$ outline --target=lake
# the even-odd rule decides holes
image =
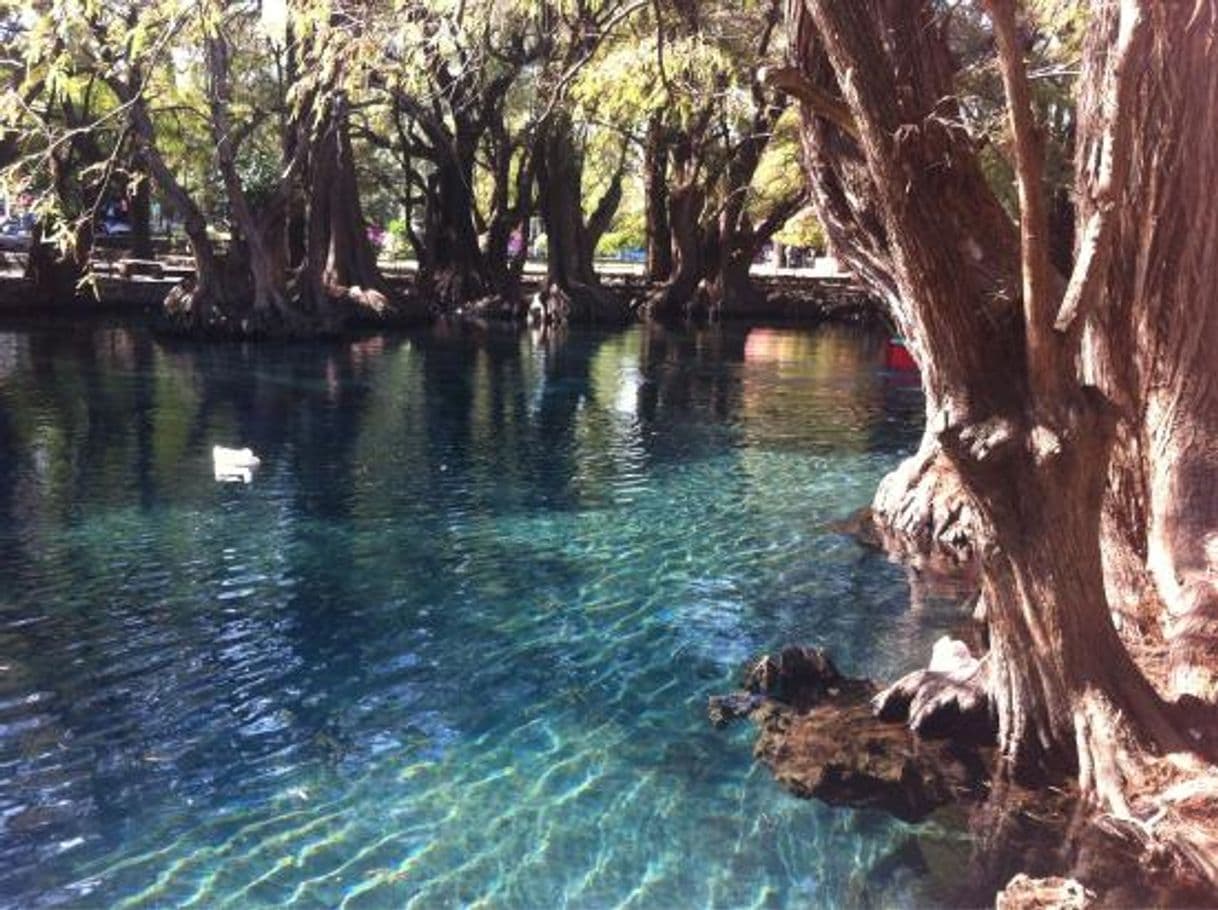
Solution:
[[[958,615],[951,602],[911,604],[904,571],[834,530],[833,523],[868,502],[879,479],[918,444],[924,403],[915,381],[883,371],[883,336],[849,328],[573,331],[552,337],[451,328],[320,345],[164,344],[138,328],[69,325],[0,331],[0,903],[12,907],[795,907],[918,903],[921,875],[899,857],[912,829],[877,813],[834,810],[790,797],[752,760],[749,724],[716,731],[705,719],[706,697],[734,688],[746,659],[793,641],[826,646],[844,672],[883,678],[925,664],[931,643]],[[210,450],[215,444],[252,447],[264,461],[250,484],[215,481]]]

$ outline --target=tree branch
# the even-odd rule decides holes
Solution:
[[[1028,80],[1016,24],[1016,0],[986,0],[998,49],[998,61],[1003,80],[1015,150],[1015,171],[1019,195],[1022,289],[1029,374],[1035,386],[1046,392],[1063,365],[1057,355],[1056,340],[1052,333],[1051,270],[1048,249],[1048,220],[1045,206],[1043,182],[1044,156],[1039,128],[1036,123]]]
[[[781,66],[763,66],[758,70],[757,77],[762,84],[794,97],[805,105],[815,114],[831,122],[852,139],[859,140],[859,131],[849,106],[816,86],[801,74],[797,67]]]
[[[765,218],[754,230],[753,242],[754,246],[754,253],[766,243],[801,209],[808,204],[809,196],[806,189],[801,188],[783,199],[779,200]]]
[[[1102,142],[1098,175],[1092,184],[1090,194],[1095,207],[1084,228],[1076,261],[1054,323],[1054,329],[1066,333],[1078,317],[1094,305],[1111,255],[1116,201],[1126,179],[1130,162],[1130,114],[1133,81],[1128,71],[1134,47],[1145,32],[1145,16],[1138,0],[1122,0],[1117,41],[1113,54],[1113,63],[1104,94],[1107,120]]]

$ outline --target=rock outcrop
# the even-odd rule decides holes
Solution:
[[[963,798],[977,799],[983,796],[991,757],[982,748],[963,748],[951,741],[931,742],[918,739],[904,723],[878,718],[872,707],[877,688],[869,681],[843,676],[824,652],[814,648],[788,647],[775,658],[766,655],[750,667],[744,679],[744,692],[711,698],[707,713],[719,725],[746,714],[759,726],[754,755],[771,769],[778,781],[797,796],[820,799],[832,805],[881,809],[909,822],[921,819],[946,803]]]

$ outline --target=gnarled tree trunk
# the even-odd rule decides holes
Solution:
[[[558,111],[543,128],[536,171],[540,211],[547,235],[547,284],[533,318],[548,322],[619,323],[627,318],[626,305],[601,287],[593,266],[595,240],[605,230],[621,197],[620,174],[615,178],[589,221],[585,221],[582,209],[583,155],[577,150],[570,115]]]
[[[1017,777],[1034,779],[1077,768],[1084,791],[1110,810],[1127,817],[1149,755],[1186,746],[1168,709],[1129,657],[1112,624],[1105,585],[1100,530],[1107,466],[1119,410],[1077,372],[1079,333],[1068,314],[1107,297],[1106,314],[1124,306],[1134,328],[1153,318],[1204,322],[1204,299],[1173,282],[1157,311],[1139,287],[1108,286],[1085,239],[1065,294],[1050,266],[1036,137],[1011,2],[992,0],[991,8],[1012,118],[1020,181],[1021,231],[1017,250],[1013,228],[982,177],[971,142],[942,108],[953,95],[951,58],[933,4],[808,0],[791,8],[815,202],[837,250],[888,299],[920,362],[928,396],[928,441],[955,471],[976,512],[977,538],[992,646],[990,691],[1005,769]],[[1140,237],[1161,237],[1165,253],[1200,277],[1218,241],[1218,201],[1208,195],[1163,193],[1164,150],[1196,130],[1218,127],[1213,52],[1203,30],[1189,26],[1190,8],[1124,1],[1118,30],[1112,3],[1093,21],[1088,53],[1091,87],[1105,99],[1080,135],[1103,136],[1102,148],[1084,141],[1079,152],[1102,176],[1080,175],[1100,214],[1115,211]],[[1190,444],[1205,435],[1188,424],[1204,411],[1214,367],[1187,357],[1155,361],[1178,372],[1189,402],[1171,397],[1176,428]],[[1123,141],[1132,109],[1159,125],[1158,140]],[[1102,222],[1095,249],[1100,257],[1116,256]],[[1144,207],[1129,206],[1128,186],[1153,195]],[[1198,513],[1177,499],[1174,513],[1189,525]],[[1174,233],[1169,224],[1193,224],[1196,240]],[[1141,73],[1136,89],[1129,88],[1127,70]],[[1153,54],[1161,67],[1139,66]],[[1170,217],[1157,204],[1175,205]]]
[[[743,205],[728,205],[720,216],[716,240],[717,252],[707,283],[708,303],[713,316],[745,316],[767,312],[768,296],[751,278],[752,265],[764,247],[805,202],[805,193],[799,192],[778,201],[762,222],[755,225]],[[747,182],[732,194],[743,199],[747,189]],[[750,170],[748,181],[753,178]]]
[[[475,138],[459,132],[453,139],[450,155],[442,157],[430,178],[424,214],[423,242],[425,249],[420,262],[419,284],[421,293],[435,300],[441,310],[450,311],[467,302],[481,298],[491,292],[493,286],[479,246],[474,216],[473,175]]]
[[[232,302],[242,300],[250,291],[240,269],[231,269],[219,254],[207,231],[206,218],[196,202],[177,179],[158,149],[155,128],[143,96],[138,88],[138,74],[134,74],[137,82],[131,83],[112,77],[107,81],[118,98],[127,106],[134,139],[151,175],[163,192],[172,208],[181,219],[194,262],[195,276],[170,292],[165,301],[166,314],[178,327],[189,330],[228,331],[231,323],[226,311]]]
[[[706,191],[702,177],[702,161],[694,149],[690,131],[676,137],[670,146],[671,180],[667,190],[668,211],[667,222],[671,245],[671,269],[664,284],[649,295],[644,308],[648,317],[663,322],[683,320],[702,305],[695,295],[706,272],[707,245],[701,217],[706,203]]]
[[[841,96],[836,77],[810,16],[797,3],[790,11],[798,49],[794,68],[769,68],[761,73],[764,81],[791,94],[800,102],[803,115],[802,141],[811,201],[835,254],[886,308],[917,361],[927,361],[915,328],[911,305],[898,286],[896,254],[890,244],[875,182],[862,151],[854,113]],[[937,437],[933,424],[943,405],[937,383],[924,383],[928,429],[917,452],[882,482],[871,508],[878,531],[890,547],[908,556],[948,563],[971,558],[978,533],[971,497]],[[910,129],[903,132],[903,144],[928,143],[955,141],[957,155],[970,161],[969,167],[938,171],[936,185],[925,192],[941,218],[938,241],[953,258],[972,294],[985,298],[997,325],[1017,319],[1013,290],[1019,281],[1016,231],[974,163],[966,137],[941,129],[924,133]],[[951,62],[945,36],[934,24],[923,30],[917,4],[872,4],[863,14],[877,16],[882,40],[874,48],[875,64],[902,78],[906,120],[920,124],[942,99],[954,97]],[[943,121],[928,120],[931,130]]]
[[[1112,77],[1128,14],[1115,3],[1098,4],[1092,15],[1079,106],[1077,153],[1080,257],[1095,260],[1095,303],[1086,314],[1085,373],[1120,408],[1121,432],[1106,505],[1106,533],[1120,559],[1114,564],[1134,592],[1148,569],[1162,609],[1161,617],[1170,650],[1170,685],[1175,694],[1187,693],[1218,701],[1218,483],[1218,383],[1215,379],[1218,315],[1212,302],[1218,271],[1218,208],[1209,189],[1218,185],[1218,151],[1213,140],[1218,124],[1218,56],[1213,45],[1218,9],[1212,1],[1193,4],[1138,4],[1148,36],[1138,45],[1144,50],[1120,77],[1128,82],[1123,132],[1130,156],[1120,185],[1104,155],[1106,117],[1116,100],[1099,89]]]
[[[305,266],[296,279],[300,305],[324,319],[354,318],[359,321],[401,320],[411,318],[421,321],[429,317],[425,307],[419,303],[408,306],[397,298],[379,269],[363,215],[348,122],[346,99],[342,92],[334,92],[326,102],[328,110],[316,134],[308,138],[308,199]]]
[[[650,284],[664,281],[672,271],[672,238],[668,218],[668,157],[667,140],[662,118],[656,113],[649,118],[644,149],[645,236],[646,244],[645,278]]]

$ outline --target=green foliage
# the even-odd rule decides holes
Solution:
[[[789,246],[807,248],[823,254],[826,246],[826,240],[823,228],[810,207],[805,207],[793,216],[775,236],[776,240]]]
[[[714,44],[703,35],[689,35],[665,42],[661,56],[659,40],[654,36],[639,42],[619,42],[593,65],[584,69],[572,90],[572,97],[585,115],[613,124],[634,125],[646,120],[651,113],[660,112],[677,123],[684,123],[697,114],[709,95],[717,96],[724,105],[727,116],[737,116],[743,111],[740,87],[741,69],[727,48]]]
[[[1022,25],[1028,37],[1026,59],[1034,101],[1045,138],[1047,189],[1052,193],[1069,189],[1072,179],[1072,126],[1074,118],[1074,89],[1081,53],[1081,43],[1089,7],[1078,0],[1030,0],[1024,5]],[[978,143],[982,168],[993,189],[1013,216],[1018,210],[1005,94],[993,51],[993,41],[989,21],[980,4],[968,3],[955,7],[951,21],[953,49],[961,63],[958,96],[965,126]]]
[[[792,106],[785,111],[774,126],[773,135],[768,144],[752,180],[748,207],[751,215],[758,220],[762,218],[778,204],[803,190],[806,179],[800,158],[799,111]]]
[[[599,248],[608,253],[643,246],[642,144],[649,122],[697,150],[691,178],[704,181],[708,221],[737,199],[755,225],[789,202],[803,185],[796,109],[788,109],[774,125],[756,170],[737,181],[731,167],[757,130],[756,67],[782,57],[781,26],[771,31],[778,8],[771,0],[706,0],[693,4],[626,0],[394,0],[360,4],[330,0],[48,0],[34,4],[0,0],[6,54],[0,55],[0,169],[9,192],[30,192],[54,242],[68,248],[79,225],[136,170],[130,106],[120,104],[114,86],[126,80],[152,118],[157,153],[218,233],[226,232],[233,202],[217,168],[217,110],[229,121],[240,184],[256,209],[279,187],[288,164],[284,138],[297,118],[316,124],[336,97],[349,103],[366,212],[374,221],[390,221],[394,250],[408,248],[406,224],[391,217],[418,207],[437,166],[457,151],[469,158],[480,231],[500,215],[515,223],[536,212],[528,170],[540,127],[557,116],[570,117],[582,158],[585,214],[624,167],[624,202]],[[1078,0],[1027,0],[1022,24],[1038,114],[1048,139],[1046,177],[1052,191],[1069,187],[1074,82],[1088,6]],[[960,72],[957,86],[963,127],[976,138],[987,177],[1014,212],[1015,198],[1003,93],[983,4],[970,0],[943,6]],[[228,53],[228,92],[216,98],[204,52],[210,39],[222,39]],[[777,236],[804,247],[824,244],[818,224],[802,213]]]
[[[607,256],[615,256],[631,250],[640,250],[645,248],[647,240],[646,235],[645,221],[641,211],[630,211],[615,220],[613,227],[603,235],[597,247],[597,254]]]
[[[389,220],[386,226],[386,252],[390,257],[397,258],[413,254],[413,252],[405,219],[399,217]]]

